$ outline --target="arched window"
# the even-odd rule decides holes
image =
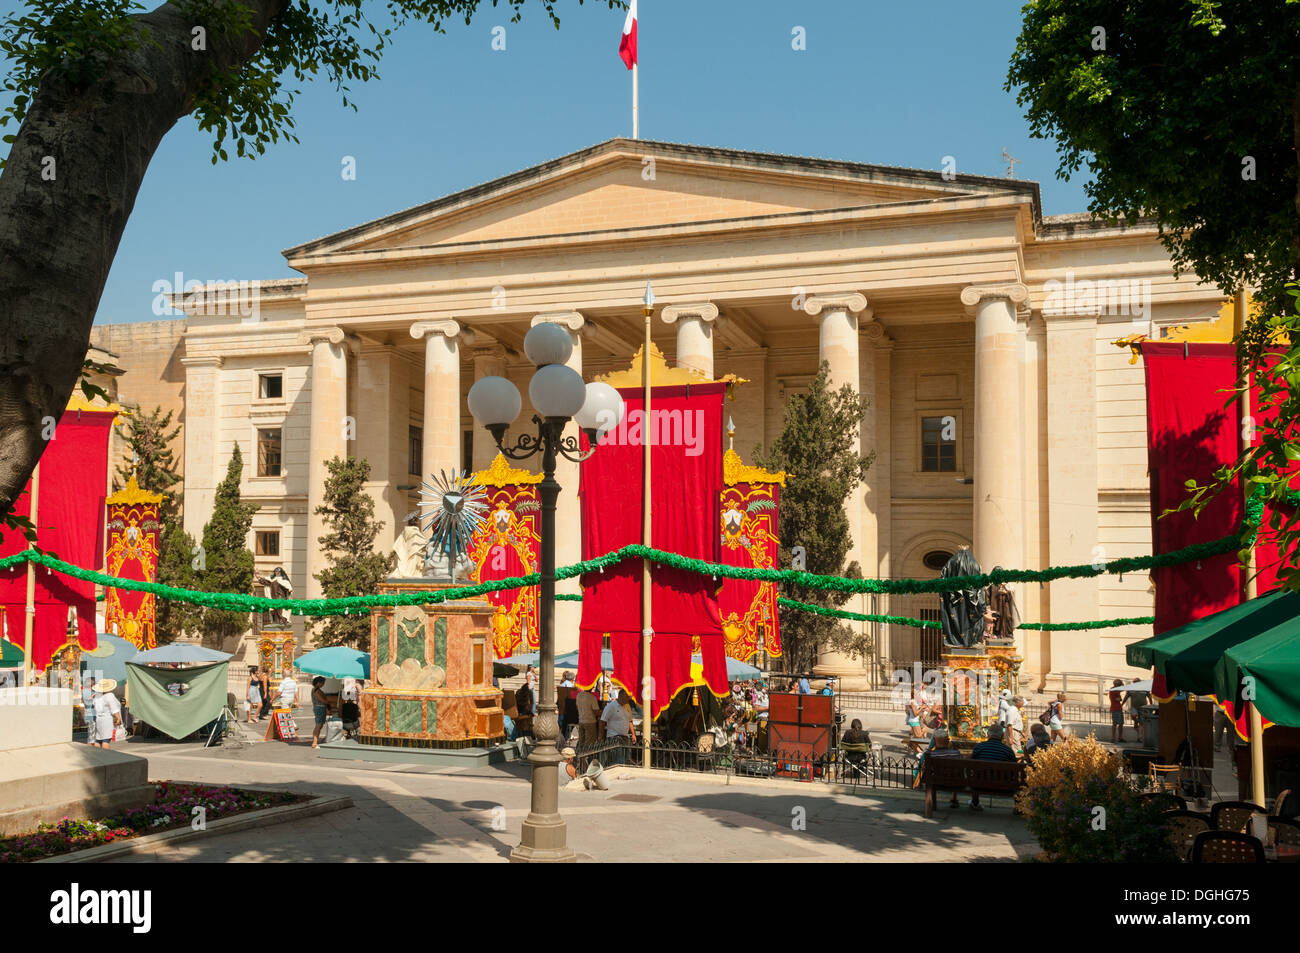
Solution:
[[[936,572],[940,572],[949,559],[953,556],[953,553],[943,550],[933,550],[926,553],[922,560],[924,566],[928,569]]]

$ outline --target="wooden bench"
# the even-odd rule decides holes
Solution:
[[[937,791],[969,791],[973,793],[1014,795],[1023,784],[1025,767],[1023,762],[1001,762],[949,757],[937,758],[927,756],[923,764],[921,780],[925,783],[926,790],[924,816],[928,818],[933,814]]]

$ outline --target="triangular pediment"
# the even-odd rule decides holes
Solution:
[[[1037,183],[972,176],[945,177],[937,172],[634,140],[617,139],[446,197],[285,251],[286,257],[484,242],[745,219],[857,207],[896,205],[1015,193],[1027,194],[1037,209]]]

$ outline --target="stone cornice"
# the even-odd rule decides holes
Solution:
[[[205,356],[188,356],[181,358],[182,365],[188,367],[221,367],[224,362],[224,357],[219,355],[207,355]]]
[[[440,319],[428,321],[418,321],[412,324],[409,332],[412,338],[418,340],[440,334],[450,339],[459,336],[466,345],[473,345],[475,338],[473,331],[459,322],[451,319]]]
[[[866,295],[855,292],[850,293],[809,296],[805,301],[803,310],[810,316],[819,316],[823,311],[832,310],[846,310],[853,314],[863,314],[865,320],[871,320],[874,312],[868,307]]]
[[[661,313],[661,319],[666,323],[671,325],[683,318],[696,318],[706,323],[712,323],[717,322],[720,327],[726,319],[720,319],[718,306],[711,302],[695,302],[697,303],[676,304],[665,306]]]
[[[548,323],[557,324],[565,327],[572,332],[580,332],[584,327],[586,320],[580,312],[571,310],[570,311],[548,312],[535,315],[531,320],[530,327],[534,327]]]
[[[1029,296],[1027,287],[1020,283],[1002,283],[1004,284],[972,285],[964,288],[959,296],[968,314],[973,314],[981,303],[990,299],[1002,299],[1010,302],[1017,307],[1026,303]]]

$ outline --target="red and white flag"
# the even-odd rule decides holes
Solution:
[[[632,0],[624,24],[618,53],[628,69],[633,69],[637,62],[637,7],[636,0]]]

